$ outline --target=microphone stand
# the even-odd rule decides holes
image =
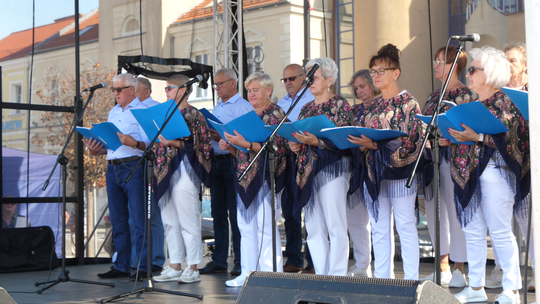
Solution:
[[[276,225],[275,208],[275,149],[273,143],[274,136],[281,127],[292,111],[296,106],[314,80],[310,78],[306,78],[306,83],[304,88],[301,93],[291,106],[285,115],[271,134],[262,145],[260,150],[256,154],[247,167],[236,181],[240,182],[265,150],[266,152],[267,150],[269,161],[270,185],[271,195],[272,223],[272,243],[273,265],[273,272],[277,272],[276,250],[276,240],[277,238],[275,230]]]
[[[81,112],[76,117],[73,122],[73,124],[65,143],[56,160],[55,164],[41,190],[45,191],[58,164],[61,164],[62,176],[62,189],[63,187],[62,196],[62,254],[61,261],[62,267],[57,280],[39,282],[35,282],[35,286],[46,284],[49,284],[36,291],[39,295],[44,291],[60,283],[68,282],[72,282],[107,286],[114,287],[115,283],[107,283],[73,279],[69,277],[69,271],[65,269],[65,258],[66,252],[65,248],[66,212],[66,192],[67,176],[66,169],[69,162],[68,158],[64,154],[65,151],[75,131],[77,126],[82,120],[84,112],[93,96],[94,91],[92,90]],[[76,100],[82,100],[80,94],[77,94]],[[83,168],[77,168],[80,170]]]
[[[203,295],[194,294],[162,289],[154,288],[151,277],[152,267],[152,229],[151,225],[152,211],[153,187],[153,173],[154,175],[153,162],[155,156],[152,150],[152,147],[157,140],[159,136],[163,131],[165,127],[171,119],[181,103],[189,95],[189,89],[186,90],[180,101],[176,105],[171,113],[167,118],[158,132],[151,142],[146,148],[138,162],[123,182],[128,183],[143,160],[146,160],[147,164],[147,193],[146,198],[147,202],[146,206],[147,214],[147,275],[144,279],[143,287],[137,290],[100,300],[101,304],[109,302],[135,294],[141,294],[145,292],[154,292],[152,291],[196,298],[200,300],[203,300]],[[186,87],[191,87],[191,84]]]
[[[460,41],[454,60],[451,66],[449,74],[445,81],[440,93],[439,99],[431,120],[428,125],[425,133],[426,135],[422,143],[419,155],[414,164],[414,168],[407,181],[406,187],[410,188],[414,179],[415,174],[428,140],[432,139],[432,154],[434,169],[434,177],[433,181],[434,191],[434,204],[435,234],[436,238],[435,243],[435,283],[441,286],[440,259],[440,215],[439,211],[440,207],[440,198],[439,194],[440,178],[440,150],[439,139],[442,135],[442,134],[437,124],[438,123],[439,111],[443,98],[448,86],[450,78],[454,71],[459,56],[463,49],[465,42]]]

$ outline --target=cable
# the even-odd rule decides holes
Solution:
[[[427,0],[428,4],[428,15],[429,29],[430,47],[430,58],[434,58],[433,53],[432,31],[431,15],[430,4],[430,0]],[[432,93],[434,90],[434,80],[433,69],[431,69],[431,75]]]
[[[140,26],[140,30],[139,35],[140,39],[141,55],[142,57],[144,54],[143,50],[142,33],[143,33],[142,26],[142,0],[139,0],[139,7],[140,23],[139,21]]]
[[[324,2],[326,1],[322,1],[323,17],[323,26],[324,30],[325,52],[326,56],[324,57],[328,57],[328,53],[327,38],[326,24],[325,11],[325,6]]]

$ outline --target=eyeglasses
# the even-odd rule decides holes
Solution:
[[[380,77],[381,76],[387,71],[385,70],[395,70],[398,68],[381,68],[377,70],[373,70],[373,69],[369,71],[370,76],[374,77],[377,73]]]
[[[168,92],[174,89],[175,88],[180,88],[177,86],[167,86],[164,88],[166,92]]]
[[[436,66],[441,66],[444,62],[444,61],[437,59],[435,60],[433,60],[433,65]]]
[[[301,74],[297,76],[287,77],[289,78],[285,78],[279,79],[284,83],[288,82],[286,81],[292,82],[297,78],[303,76],[303,74]]]
[[[484,68],[480,68],[472,66],[471,65],[468,69],[468,71],[469,75],[473,75],[476,69],[477,70],[482,70],[483,72]]]
[[[213,85],[213,88],[216,89],[219,87],[222,87],[226,82],[231,81],[234,79],[229,79],[227,80],[222,82],[218,82]]]
[[[112,87],[110,88],[113,93],[116,91],[117,93],[121,93],[123,89],[126,89],[131,87],[132,86],[127,86],[125,87]]]

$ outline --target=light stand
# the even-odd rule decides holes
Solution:
[[[431,120],[428,125],[426,131],[426,135],[422,143],[419,155],[414,164],[414,168],[411,173],[407,181],[406,187],[410,188],[414,179],[415,174],[422,155],[425,149],[428,140],[432,139],[432,155],[434,167],[434,177],[433,181],[434,193],[434,203],[435,235],[435,283],[441,286],[440,261],[440,213],[439,215],[440,203],[439,189],[440,183],[440,150],[439,139],[442,134],[437,124],[441,104],[452,74],[453,74],[459,56],[463,49],[465,42],[460,42],[453,62],[448,75],[441,90],[437,104]]]
[[[108,283],[91,281],[72,279],[69,276],[69,271],[65,269],[65,236],[66,216],[65,218],[66,210],[66,190],[67,176],[66,167],[69,162],[64,153],[76,129],[76,127],[82,119],[84,112],[93,96],[94,91],[90,91],[90,94],[80,114],[76,118],[64,145],[48,178],[42,188],[43,192],[46,189],[58,164],[61,163],[62,177],[62,185],[63,189],[62,194],[62,266],[58,279],[52,281],[36,282],[34,286],[51,283],[43,287],[36,292],[40,294],[44,291],[60,283],[67,282],[73,282],[109,286],[114,288],[115,283]],[[80,171],[83,168],[79,168]],[[80,95],[78,97],[80,100]]]
[[[153,161],[155,157],[152,151],[152,147],[168,123],[179,106],[189,93],[190,84],[187,88],[182,98],[171,112],[156,135],[151,142],[146,148],[138,162],[131,172],[123,182],[128,183],[143,160],[147,160],[147,170],[146,174],[147,180],[147,205],[146,203],[147,216],[147,276],[144,280],[143,287],[137,290],[100,300],[101,304],[109,302],[135,294],[141,294],[145,292],[154,292],[152,291],[196,298],[200,300],[203,300],[203,295],[200,295],[169,290],[154,288],[151,278],[152,262],[152,233],[151,220],[152,216],[153,176],[154,172],[153,165]]]

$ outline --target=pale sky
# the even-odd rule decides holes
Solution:
[[[0,10],[0,40],[4,38],[13,32],[19,31],[32,28],[33,1],[35,1],[35,27],[47,24],[53,23],[55,19],[61,18],[75,14],[75,1],[77,0],[0,0],[1,9]],[[79,13],[85,14],[99,6],[99,0],[79,0]]]

